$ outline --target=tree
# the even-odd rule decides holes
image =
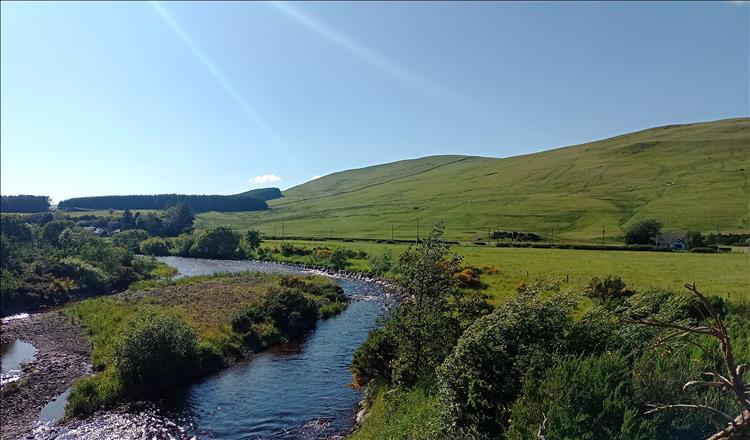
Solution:
[[[66,220],[54,220],[49,222],[43,227],[41,232],[42,238],[50,244],[55,247],[60,246],[60,242],[59,237],[62,232],[66,229],[72,228],[74,226],[73,222]]]
[[[393,367],[393,380],[401,385],[410,386],[420,383],[433,383],[436,369],[449,353],[458,337],[459,327],[457,320],[451,312],[448,301],[456,288],[453,274],[459,269],[460,257],[450,255],[450,246],[443,237],[445,226],[439,222],[424,240],[408,249],[400,258],[397,270],[398,275],[397,279],[405,298],[400,308],[392,314],[393,336],[397,347]]]
[[[245,234],[245,240],[249,249],[253,251],[261,246],[262,240],[261,235],[259,231],[255,229],[249,229]]]
[[[122,220],[123,229],[133,229],[135,226],[135,219],[130,209],[125,209],[123,213]]]
[[[237,250],[240,243],[240,235],[227,226],[221,226],[214,229],[203,231],[198,234],[190,250],[190,256],[204,258],[227,259],[232,259],[238,256]]]
[[[632,224],[625,232],[625,243],[628,244],[654,245],[656,242],[657,236],[660,232],[662,226],[660,222],[655,219],[643,219]]]
[[[686,235],[687,244],[689,249],[700,247],[706,247],[706,242],[705,238],[701,232],[695,231],[688,231]]]
[[[183,202],[179,202],[165,210],[163,222],[163,231],[166,236],[176,236],[192,228],[192,226],[195,216],[193,212],[189,206]]]

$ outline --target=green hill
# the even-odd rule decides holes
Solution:
[[[269,202],[270,211],[249,213],[207,213],[199,215],[198,228],[229,224],[236,228],[256,227],[267,234],[280,233],[283,221],[286,235],[390,238],[393,231],[396,238],[414,238],[418,218],[423,232],[438,220],[446,221],[448,237],[463,240],[487,236],[488,228],[554,234],[556,239],[576,241],[600,241],[603,227],[608,241],[620,240],[623,227],[640,217],[657,217],[668,231],[686,230],[747,232],[750,228],[750,118],[740,118],[712,122],[660,127],[590,143],[503,159],[465,156],[435,156],[334,173],[284,191],[284,197]]]

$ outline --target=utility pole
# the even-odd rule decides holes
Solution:
[[[490,232],[491,228],[489,226],[488,229],[488,244],[491,244],[491,230]]]
[[[602,227],[602,245],[604,245],[605,237],[605,230],[603,225]]]
[[[417,230],[416,243],[419,243],[419,219],[418,217],[416,221],[417,223]]]
[[[394,227],[392,224],[391,229],[391,241],[394,241]]]

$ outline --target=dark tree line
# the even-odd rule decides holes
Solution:
[[[57,207],[64,209],[73,209],[77,208],[98,210],[105,209],[150,209],[157,210],[162,209],[166,206],[171,206],[181,202],[185,204],[195,212],[218,211],[228,212],[265,210],[269,207],[265,201],[252,195],[247,195],[243,194],[226,196],[222,195],[188,195],[170,194],[146,195],[101,196],[73,198],[61,201]]]
[[[2,195],[0,202],[0,211],[5,212],[28,213],[44,212],[49,210],[50,206],[49,196],[22,195],[10,196]]]

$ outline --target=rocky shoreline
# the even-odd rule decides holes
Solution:
[[[36,359],[23,366],[21,378],[17,381],[5,384],[0,389],[0,438],[5,439],[28,438],[33,437],[32,429],[36,426],[42,408],[49,402],[72,386],[77,379],[90,373],[90,363],[91,345],[83,329],[73,323],[59,311],[51,311],[31,315],[27,318],[15,319],[0,324],[0,339],[4,343],[19,340],[30,343],[37,349]]]

